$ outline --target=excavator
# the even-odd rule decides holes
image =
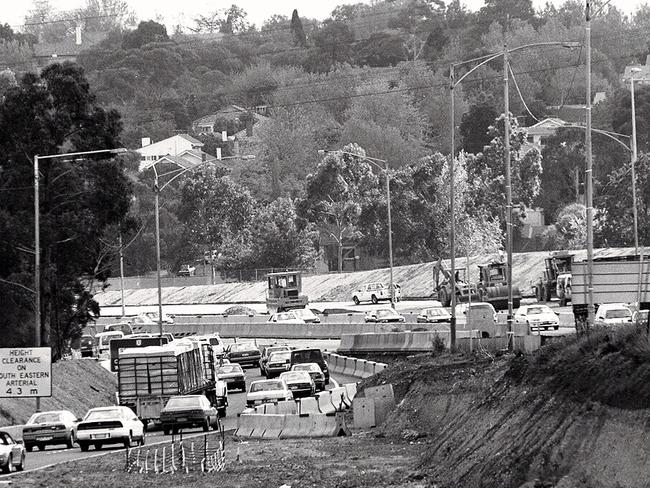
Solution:
[[[440,257],[433,267],[433,278],[438,301],[445,307],[449,307],[451,303],[452,292],[451,285],[451,273],[444,266]],[[457,302],[460,303],[479,300],[479,296],[475,285],[470,284],[468,278],[466,268],[456,268],[455,292]]]

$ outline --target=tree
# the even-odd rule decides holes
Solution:
[[[578,203],[572,203],[559,210],[555,226],[557,233],[556,239],[557,239],[556,245],[558,249],[584,249],[587,243],[586,232],[586,207]]]
[[[326,20],[323,25],[322,29],[314,35],[314,44],[317,49],[317,53],[313,55],[312,62],[311,71],[323,72],[330,71],[333,66],[339,63],[345,63],[351,60],[353,53],[353,47],[354,35],[351,29],[346,23],[334,21]]]
[[[459,128],[459,132],[462,139],[462,149],[468,153],[477,154],[483,151],[485,146],[489,145],[491,138],[489,132],[489,128],[494,122],[498,115],[494,105],[494,99],[487,95],[479,98],[477,102],[471,105],[468,112],[463,114]]]
[[[0,165],[5,191],[0,193],[0,253],[3,257],[0,269],[1,295],[8,295],[4,305],[11,306],[2,327],[9,327],[2,335],[5,345],[22,345],[32,322],[23,319],[34,312],[32,294],[27,292],[33,282],[33,211],[33,195],[20,189],[26,187],[30,189],[33,181],[32,154],[48,155],[69,151],[82,151],[118,147],[121,124],[117,112],[103,110],[97,103],[82,70],[74,63],[48,65],[39,76],[32,74],[25,75],[17,86],[10,88],[0,106],[0,146],[5,160]],[[43,344],[53,346],[55,359],[65,352],[71,339],[80,336],[83,325],[99,311],[88,291],[89,282],[104,281],[108,276],[107,269],[96,271],[96,250],[106,227],[120,222],[129,209],[131,186],[123,174],[124,161],[90,158],[82,160],[44,159],[40,165],[41,286],[42,308],[38,312],[41,317]]]
[[[635,103],[636,125],[637,147],[640,152],[646,152],[650,151],[650,115],[647,110],[650,110],[650,87],[636,82],[635,87]],[[612,129],[616,132],[631,135],[632,131],[631,108],[631,96],[628,83],[628,88],[618,90],[612,97],[611,105],[612,115]]]
[[[122,44],[122,49],[136,49],[153,42],[163,42],[169,40],[165,26],[154,21],[150,20],[151,21],[141,21],[136,30],[125,33]]]
[[[307,47],[307,41],[306,36],[304,32],[303,26],[298,13],[297,9],[294,9],[292,14],[291,21],[291,30],[293,41],[295,46],[303,47]]]
[[[378,195],[378,179],[365,159],[365,151],[357,144],[350,144],[343,147],[343,152],[329,152],[318,165],[315,173],[307,177],[306,197],[299,204],[299,214],[317,226],[322,234],[329,236],[337,245],[338,272],[342,272],[343,256],[343,246],[345,242],[356,242],[361,238],[360,221],[363,207]]]

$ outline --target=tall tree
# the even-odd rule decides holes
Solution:
[[[483,151],[485,146],[489,145],[491,138],[489,133],[489,129],[498,115],[498,113],[494,105],[494,99],[484,94],[475,103],[471,105],[468,112],[462,115],[459,131],[462,141],[462,149],[469,153],[477,154]]]
[[[294,9],[292,14],[291,21],[291,29],[294,45],[301,47],[306,47],[307,43],[306,37],[300,17],[299,17],[297,9]]]
[[[12,297],[12,311],[7,311],[2,337],[5,345],[19,345],[24,328],[31,328],[31,321],[16,321],[34,313],[33,295],[25,291],[33,286],[33,239],[34,219],[33,194],[23,189],[33,187],[33,154],[48,155],[73,151],[83,151],[118,147],[121,124],[117,112],[104,110],[98,106],[81,69],[72,63],[51,64],[38,75],[26,74],[17,86],[10,88],[0,106],[0,146],[5,159],[0,165],[4,191],[0,192],[0,249],[3,261],[0,271],[1,294]],[[43,343],[54,347],[55,358],[64,353],[70,340],[80,335],[81,327],[99,310],[88,291],[86,280],[101,281],[107,278],[106,270],[97,272],[95,258],[105,228],[120,222],[127,212],[130,204],[130,186],[123,172],[123,162],[114,160],[90,158],[85,160],[43,159],[40,166],[40,186],[41,287],[42,306],[40,311]]]
[[[157,22],[152,20],[148,21],[141,21],[136,30],[125,33],[122,44],[123,49],[131,49],[140,48],[147,44],[155,42],[161,42],[169,40],[165,26]]]

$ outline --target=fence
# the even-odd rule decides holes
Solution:
[[[177,440],[172,439],[171,443],[166,443],[150,446],[141,446],[126,450],[126,456],[125,471],[129,473],[146,473],[167,474],[196,472],[211,473],[222,471],[225,465],[225,435],[222,425],[219,431],[187,439],[181,437]]]

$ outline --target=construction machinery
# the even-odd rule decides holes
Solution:
[[[564,251],[557,251],[552,253],[544,260],[545,268],[542,275],[533,286],[535,293],[538,302],[548,302],[554,297],[558,298],[561,306],[565,306],[567,302],[571,300],[571,293],[572,289],[571,284],[571,270],[574,254]]]
[[[451,283],[451,273],[444,266],[440,257],[433,267],[433,278],[437,299],[441,302],[442,306],[446,307],[450,306],[452,294]],[[468,277],[466,268],[456,268],[455,277],[455,289],[456,301],[460,303],[472,301],[478,301],[479,297],[477,291],[476,286],[470,283]]]
[[[302,273],[299,271],[287,271],[285,272],[268,273],[267,278],[266,304],[269,314],[295,309],[304,308],[308,305],[308,296],[301,294],[302,288]]]
[[[486,302],[492,304],[496,310],[504,310],[508,309],[508,285],[506,271],[507,268],[505,262],[498,260],[494,260],[479,266],[479,281],[477,288],[480,301]],[[513,309],[519,308],[521,299],[521,294],[518,286],[512,285]]]

